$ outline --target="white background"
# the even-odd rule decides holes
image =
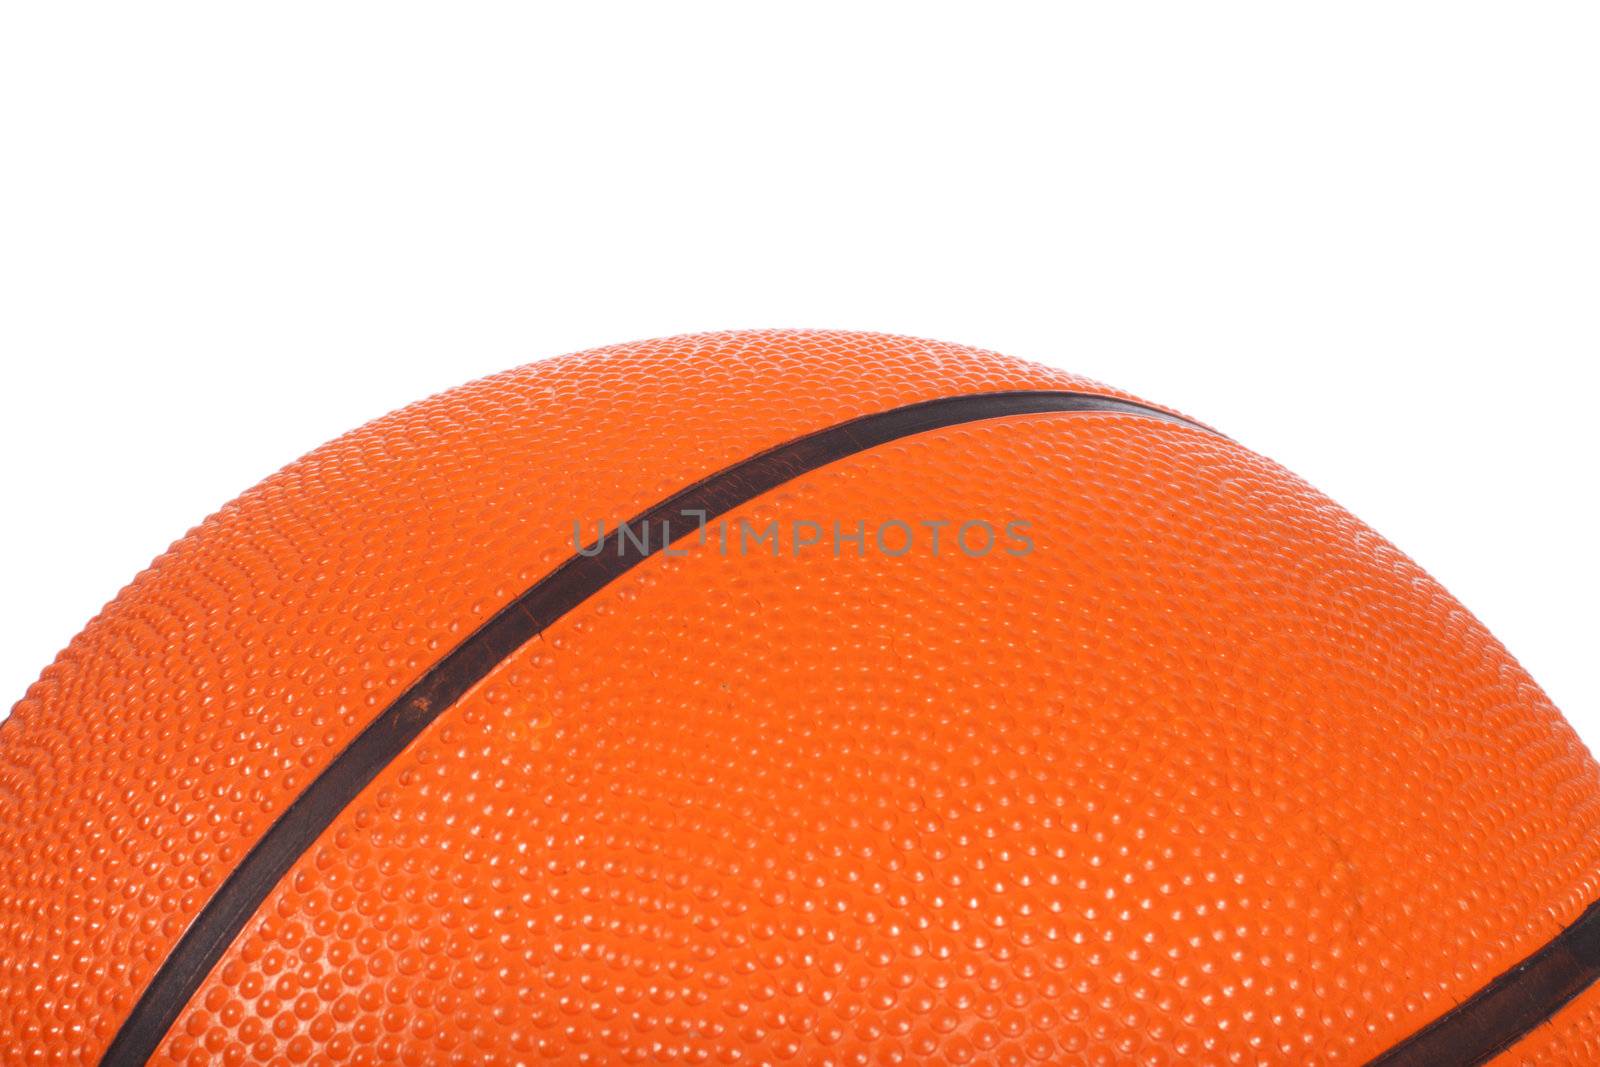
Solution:
[[[303,5],[12,3],[0,15],[0,500],[0,689],[7,706],[92,613],[168,542],[240,490],[317,443],[422,395],[540,356],[622,340],[713,328],[806,325],[888,330],[972,343],[1066,366],[1188,410],[1305,475],[1418,558],[1501,636],[1588,736],[1600,743],[1593,405],[1600,322],[1600,28],[1594,4],[1005,4]]]

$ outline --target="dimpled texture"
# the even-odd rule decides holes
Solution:
[[[0,727],[0,1049],[28,1049],[43,1061],[93,1061],[186,924],[276,815],[383,706],[477,625],[570,553],[574,518],[629,516],[682,486],[758,451],[846,418],[949,394],[1031,388],[1104,389],[1089,381],[997,355],[921,340],[824,331],[705,335],[621,346],[550,360],[475,383],[387,416],[309,455],[231,503],[157,560],[70,644]]]
[[[1210,434],[1124,416],[1037,416],[942,430],[838,462],[739,509],[729,526],[967,518],[1030,521],[1036,549],[1025,557],[811,552],[745,555],[688,539],[685,558],[656,557],[548,629],[425,733],[324,836],[261,910],[161,1049],[168,1062],[662,1062],[842,1064],[1228,1064],[1365,1062],[1554,935],[1595,896],[1595,770],[1573,735],[1482,629],[1407,560],[1293,477]]]
[[[1031,554],[792,552],[723,555],[712,541],[649,560],[533,639],[433,724],[301,858],[193,997],[156,1057],[180,1063],[1361,1063],[1436,1017],[1548,940],[1600,893],[1596,766],[1539,690],[1460,606],[1384,541],[1292,476],[1220,437],[1135,416],[1052,414],[930,432],[837,462],[752,501],[730,521],[1027,520]],[[571,553],[572,521],[617,520],[763,448],[854,416],[930,397],[1003,389],[1104,387],[988,354],[905,339],[824,332],[707,335],[600,350],[492,378],[378,421],[289,468],[210,520],[136,581],[47,671],[0,733],[0,1042],[35,1062],[94,1060],[185,925],[272,819],[383,706],[484,619]],[[1593,1042],[1587,995],[1512,1053],[1574,1063]]]
[[[945,430],[875,449],[802,477],[729,516],[730,531],[804,520],[879,528],[887,519],[1030,520],[1036,550],[1024,557],[802,551],[723,556],[715,533],[683,559],[658,556],[549,628],[430,729],[307,854],[229,953],[160,1052],[164,1062],[557,1063],[1062,1064],[1360,1063],[1410,1033],[1558,932],[1595,894],[1595,770],[1570,731],[1486,634],[1416,567],[1296,479],[1219,438],[1135,416],[1021,417]]]

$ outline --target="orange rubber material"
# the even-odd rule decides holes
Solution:
[[[227,506],[160,558],[77,637],[0,726],[0,1047],[68,1051],[79,1061],[94,1060],[170,946],[227,872],[283,808],[377,711],[486,617],[571,553],[572,520],[617,520],[747,455],[853,416],[949,394],[1029,388],[1102,389],[1094,383],[997,355],[932,342],[810,332],[716,335],[625,345],[540,363],[479,382],[382,418],[302,459]]]
[[[1025,520],[1031,554],[720,554],[712,541],[648,560],[528,643],[429,728],[303,856],[191,999],[156,1056],[177,1063],[1361,1063],[1413,1033],[1548,941],[1600,895],[1600,773],[1540,690],[1454,600],[1373,532],[1274,464],[1212,434],[1135,415],[1016,417],[934,431],[865,452],[807,474],[737,510],[729,521]],[[88,626],[0,727],[0,1044],[24,1062],[95,1062],[185,927],[270,823],[382,708],[485,619],[572,553],[572,522],[617,521],[754,452],[852,417],[934,397],[1024,388],[1112,391],[1063,374],[961,347],[872,335],[794,332],[708,335],[597,350],[490,378],[379,420],[273,476],[178,543]],[[1556,1058],[1592,1043],[1592,991],[1523,1043]]]

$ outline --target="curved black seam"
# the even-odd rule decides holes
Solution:
[[[433,721],[530,638],[665,546],[666,537],[652,537],[643,547],[624,537],[614,552],[604,537],[565,561],[474,631],[372,720],[288,807],[222,883],[164,960],[101,1058],[105,1067],[144,1064],[224,952],[288,871],[337,816]],[[685,512],[703,513],[705,523],[782,484],[825,465],[903,437],[960,424],[1018,415],[1079,412],[1136,415],[1215,432],[1186,418],[1132,401],[1072,392],[1026,391],[968,395],[932,400],[860,417],[773,447],[691,485],[627,522],[631,530],[665,531],[670,522],[685,536],[693,527]]]
[[[1366,1067],[1477,1067],[1505,1051],[1546,1021],[1600,979],[1600,902],[1590,905],[1581,916],[1545,945],[1446,1014],[1370,1061]]]

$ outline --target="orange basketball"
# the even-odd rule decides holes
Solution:
[[[157,559],[70,644],[0,727],[0,1050],[15,1064],[1362,1064],[1600,1064],[1600,773],[1535,683],[1451,596],[1379,536],[1295,477],[1204,424],[1080,378],[964,346],[841,331],[707,334],[626,345],[535,363],[394,412],[310,454],[229,504]]]

